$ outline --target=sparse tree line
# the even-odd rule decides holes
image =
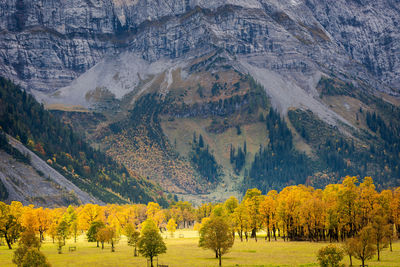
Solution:
[[[104,206],[90,204],[49,209],[40,207],[24,206],[19,202],[13,202],[9,205],[0,201],[0,234],[10,249],[19,239],[19,248],[26,246],[25,253],[34,245],[38,250],[41,242],[47,238],[53,242],[61,253],[66,239],[72,237],[75,243],[78,236],[86,232],[87,242],[97,242],[97,246],[104,248],[104,243],[109,243],[113,252],[121,236],[126,235],[128,244],[134,249],[133,256],[140,254],[150,259],[167,250],[160,234],[166,231],[171,235],[179,228],[193,228],[200,233],[199,246],[213,250],[217,259],[227,252],[237,236],[241,242],[247,241],[251,238],[258,242],[261,230],[266,242],[282,238],[285,242],[294,240],[342,242],[347,255],[361,259],[363,262],[376,253],[379,259],[382,249],[391,245],[392,241],[400,236],[400,188],[377,192],[371,178],[366,176],[361,183],[354,177],[346,176],[341,184],[330,184],[323,189],[316,189],[302,185],[286,187],[280,192],[273,190],[264,195],[257,189],[249,189],[240,203],[234,196],[219,204],[205,203],[198,207],[194,207],[188,202],[179,201],[171,204],[168,209],[163,209],[156,203],[124,205],[111,204]],[[153,241],[158,245],[151,245]]]
[[[199,137],[197,141],[196,133],[193,134],[192,150],[190,153],[190,158],[192,162],[197,170],[206,181],[213,183],[215,183],[219,181],[222,174],[222,168],[217,162],[213,154],[209,149],[208,145],[206,145],[201,134],[200,133]]]
[[[237,153],[236,150],[231,143],[230,150],[230,162],[232,165],[236,174],[239,174],[243,168],[245,164],[246,161],[247,149],[246,141],[244,141],[243,146],[243,150],[241,146],[238,146]],[[240,128],[241,127],[237,128],[240,129]]]

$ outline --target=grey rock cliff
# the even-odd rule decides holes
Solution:
[[[226,51],[237,63],[239,58],[251,66],[278,73],[284,77],[291,77],[297,85],[307,92],[313,94],[309,79],[319,73],[346,73],[347,77],[358,78],[381,90],[398,92],[400,85],[400,3],[395,0],[360,1],[356,0],[187,0],[75,0],[71,1],[51,0],[5,0],[0,2],[0,74],[14,80],[31,89],[49,93],[65,86],[107,57],[117,57],[123,53],[129,52],[138,54],[149,63],[165,58],[176,59],[199,55],[212,51]]]

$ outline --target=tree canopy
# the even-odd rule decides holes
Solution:
[[[229,224],[228,224],[226,219],[221,216],[213,216],[203,224],[201,228],[199,233],[200,235],[199,246],[205,249],[210,249],[214,251],[219,260],[219,267],[222,263],[222,255],[226,254],[234,244],[234,238],[231,233],[231,229]]]
[[[167,249],[165,243],[162,238],[156,225],[151,219],[147,219],[142,225],[141,236],[138,245],[139,249],[139,253],[150,260],[151,267],[153,267],[153,259],[160,254],[165,253]]]

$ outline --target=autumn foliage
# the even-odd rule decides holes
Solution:
[[[217,219],[223,221],[224,231],[233,237],[238,236],[241,241],[246,241],[252,238],[257,241],[261,230],[267,241],[273,241],[280,237],[285,241],[293,240],[343,242],[342,249],[350,258],[355,257],[364,262],[377,253],[379,261],[382,250],[391,246],[392,241],[400,236],[400,188],[385,190],[378,193],[371,177],[365,177],[361,183],[356,177],[346,176],[340,184],[331,184],[322,189],[316,189],[302,185],[286,187],[280,192],[273,190],[264,195],[258,189],[249,189],[241,202],[233,196],[224,203],[204,203],[200,206],[194,208],[191,203],[180,201],[171,203],[168,209],[164,209],[154,202],[146,204],[128,204],[124,205],[110,204],[103,206],[92,204],[77,206],[51,208],[34,207],[33,205],[25,206],[18,202],[13,202],[9,205],[0,201],[0,233],[11,250],[21,236],[27,235],[23,229],[28,229],[37,236],[40,243],[47,238],[62,243],[73,236],[72,243],[80,233],[86,233],[88,242],[110,242],[113,251],[121,235],[127,235],[129,245],[133,246],[136,254],[136,247],[140,247],[142,226],[147,219],[160,232],[173,233],[176,228],[195,228],[204,232],[204,227],[213,223]],[[217,222],[214,228],[223,227]]]

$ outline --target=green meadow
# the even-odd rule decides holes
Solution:
[[[230,252],[223,257],[222,266],[318,266],[316,259],[316,251],[328,243],[298,242],[285,242],[282,240],[267,242],[262,238],[258,238],[258,242],[251,240],[242,242],[237,238],[233,247]],[[105,244],[104,250],[96,247],[96,243],[88,243],[83,234],[75,244],[72,239],[67,240],[66,246],[63,247],[63,254],[58,254],[56,245],[48,237],[40,249],[47,257],[52,266],[147,266],[147,260],[141,256],[137,257],[133,257],[133,248],[128,246],[125,237],[121,238],[116,246],[116,252],[111,252],[111,244]],[[185,266],[189,267],[196,266],[218,266],[218,261],[211,250],[204,250],[198,247],[198,236],[196,231],[188,230],[178,230],[172,238],[164,232],[164,235],[167,246],[167,253],[158,257],[158,263],[172,267]],[[386,249],[382,254],[382,259],[379,263],[375,258],[367,262],[368,266],[400,266],[400,242],[393,243],[393,253]],[[11,251],[5,246],[0,246],[0,266],[15,266],[12,262],[12,258],[14,250],[17,246]],[[359,266],[361,262],[353,259],[353,266]],[[69,252],[69,246],[76,246],[76,251]],[[349,265],[349,260],[346,256],[343,261],[344,265]]]

